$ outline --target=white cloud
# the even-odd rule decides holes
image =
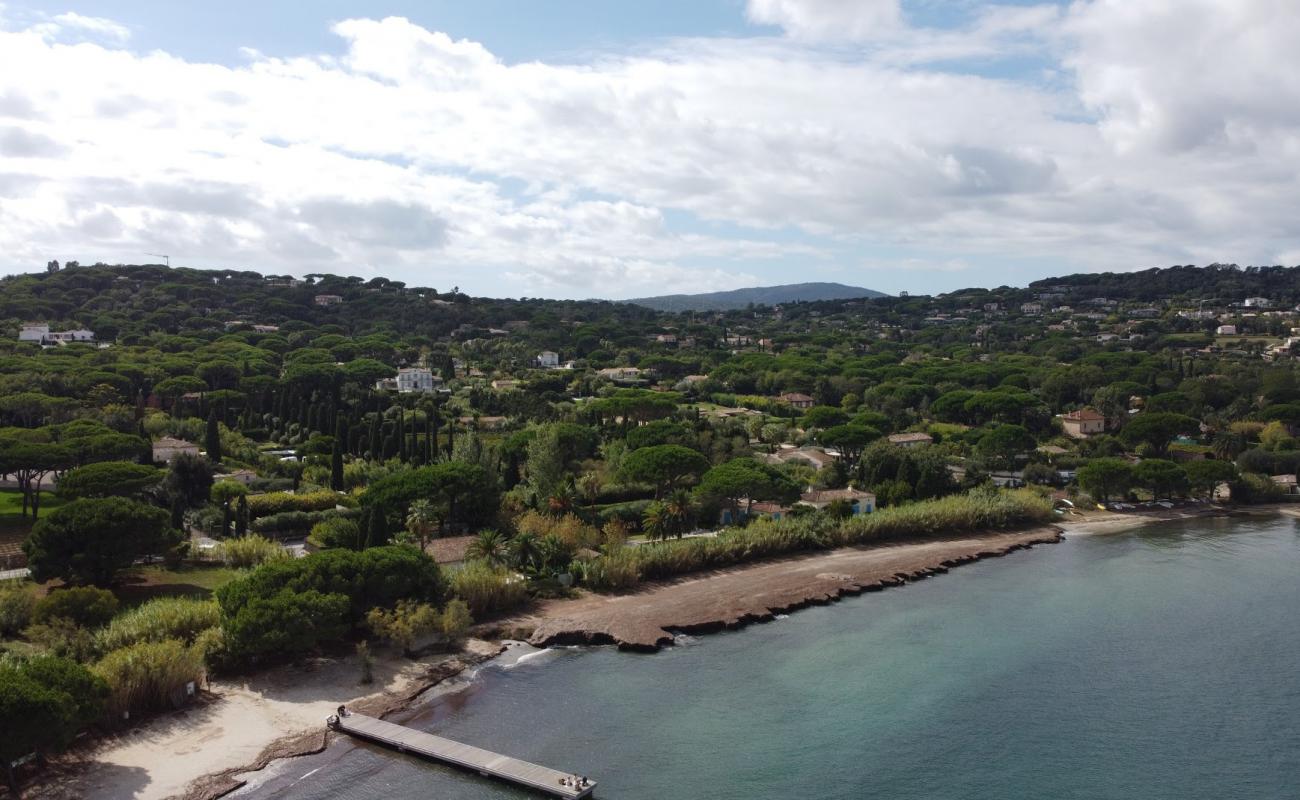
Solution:
[[[900,0],[747,0],[747,15],[752,22],[782,27],[791,35],[797,38],[824,41],[871,39],[891,32],[899,27],[903,20]]]
[[[808,271],[882,262],[879,252],[899,253],[896,268],[934,274],[1007,256],[1068,269],[1114,269],[1227,258],[1244,263],[1295,252],[1300,229],[1293,203],[1300,176],[1300,54],[1290,45],[1299,32],[1279,1],[1098,0],[1069,7],[980,8],[961,29],[918,29],[896,14],[873,17],[887,33],[854,51],[794,36],[673,41],[630,54],[606,53],[585,63],[505,63],[482,45],[396,19],[342,21],[334,29],[346,46],[342,55],[282,58],[249,50],[238,68],[196,63],[165,53],[136,54],[110,44],[65,44],[42,29],[0,31],[0,254],[0,267],[29,267],[53,257],[134,261],[150,250],[185,255],[178,263],[288,271],[378,272],[436,286],[451,283],[490,293],[629,296],[742,285],[780,268],[789,281]],[[934,65],[1010,52],[1030,54],[1055,69],[1055,79],[992,77]],[[867,5],[767,3],[764,7],[808,27]],[[1188,47],[1158,46],[1172,30]],[[984,278],[973,265],[953,280]]]
[[[57,15],[53,18],[56,23],[64,27],[77,29],[102,36],[119,42],[123,42],[130,38],[130,31],[127,27],[112,20],[100,17],[84,16],[71,11]]]

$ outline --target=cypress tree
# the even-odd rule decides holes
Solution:
[[[217,415],[214,411],[208,416],[206,433],[205,438],[205,445],[209,459],[214,463],[218,463],[222,460],[222,456]]]
[[[339,421],[335,429],[335,435],[331,455],[331,488],[337,491],[342,491],[344,484],[343,451],[346,443],[347,431],[342,420]]]
[[[249,510],[246,496],[241,494],[237,502],[235,524],[235,532],[237,537],[242,537],[246,535],[249,523]]]
[[[369,447],[370,459],[379,460],[383,457],[380,449],[382,442],[381,415],[377,410],[372,420],[369,439]]]
[[[396,433],[398,441],[398,454],[401,461],[406,462],[409,458],[406,435],[404,410],[400,408],[398,410]]]

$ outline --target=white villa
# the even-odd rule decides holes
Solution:
[[[428,393],[436,391],[442,387],[442,380],[435,377],[429,368],[401,368],[395,377],[382,379],[376,383],[376,389],[394,391],[401,393]]]

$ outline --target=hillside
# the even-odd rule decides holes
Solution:
[[[626,302],[659,310],[675,312],[684,311],[724,310],[743,308],[750,304],[761,305],[772,305],[802,301],[814,301],[885,297],[884,293],[869,289],[828,282],[814,282],[764,287],[755,287],[709,293],[668,295],[633,299]]]

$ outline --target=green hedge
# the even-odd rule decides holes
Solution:
[[[322,490],[297,494],[286,492],[273,492],[257,495],[248,495],[247,500],[250,519],[254,519],[289,512],[315,512],[333,509],[340,505],[350,507],[356,504],[351,497],[327,490]]]

